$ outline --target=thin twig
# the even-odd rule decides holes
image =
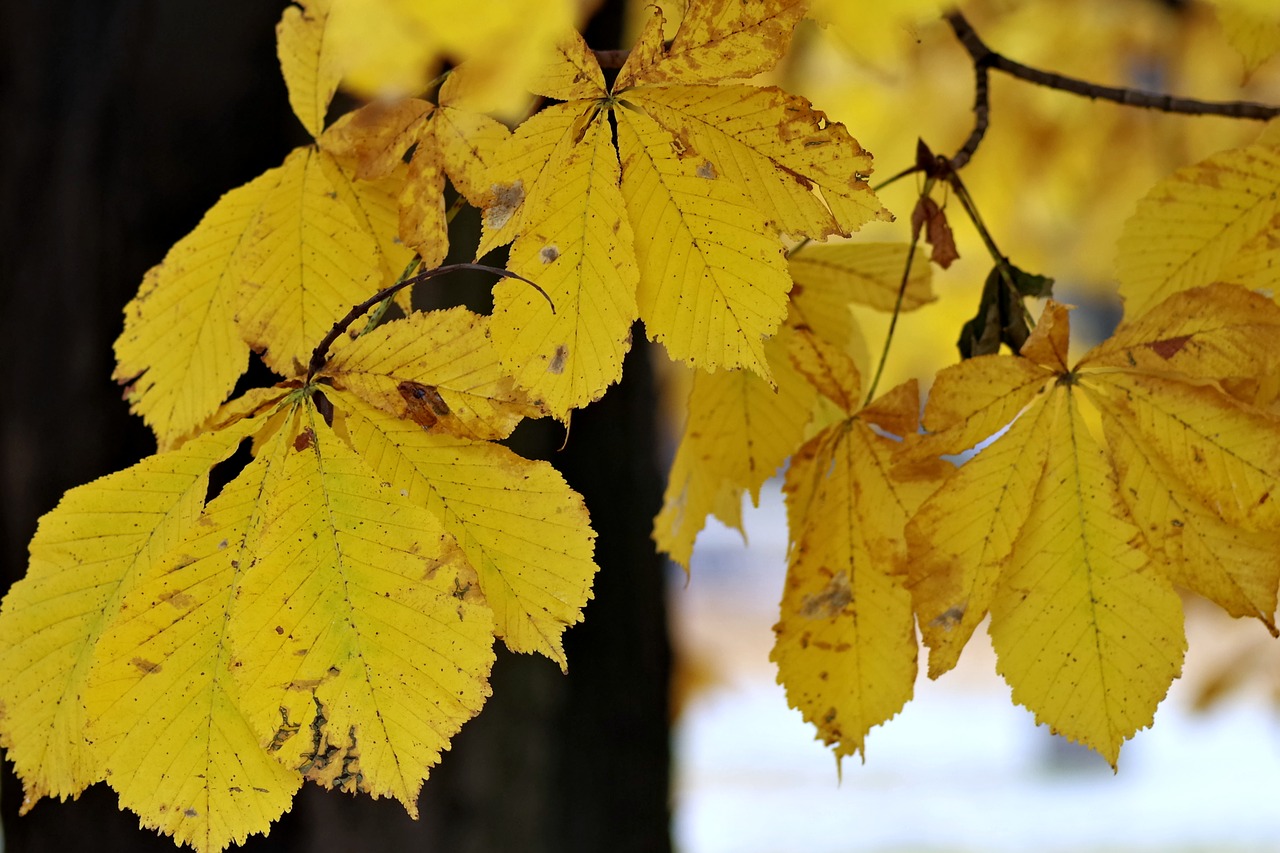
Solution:
[[[1179,97],[1129,88],[1100,85],[1067,76],[1030,67],[1010,59],[991,49],[984,43],[961,12],[951,11],[944,15],[959,40],[969,53],[976,67],[994,68],[1010,75],[1041,86],[1071,93],[1096,100],[1101,99],[1125,105],[1184,115],[1212,115],[1251,120],[1267,120],[1280,116],[1280,106],[1241,101],[1213,102]]]
[[[547,293],[537,284],[524,277],[506,270],[476,263],[458,263],[434,268],[397,282],[379,291],[366,300],[354,306],[342,319],[338,320],[313,351],[310,361],[306,383],[326,365],[329,349],[341,334],[357,319],[376,305],[402,289],[444,275],[465,270],[490,273],[500,277],[518,279],[533,287],[548,301],[553,315],[555,311],[554,304]]]
[[[869,386],[863,407],[869,406],[874,399],[876,391],[886,365],[891,345],[901,311],[912,268],[920,233],[920,229],[913,229],[913,233],[897,294],[894,308],[876,371]],[[922,197],[928,193],[927,189],[922,193]]]

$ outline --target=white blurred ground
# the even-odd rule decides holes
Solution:
[[[984,633],[975,637],[956,670],[934,683],[921,676],[914,699],[899,716],[869,735],[866,765],[846,759],[841,783],[831,754],[787,703],[768,657],[785,570],[785,515],[777,488],[770,484],[759,508],[745,513],[751,546],[715,522],[699,539],[689,584],[677,577],[672,592],[676,639],[695,682],[677,719],[675,833],[679,853],[797,853],[1015,851],[1280,853],[1280,709],[1263,689],[1244,690],[1203,715],[1190,711],[1190,697],[1223,659],[1266,633],[1260,626],[1194,611],[1188,621],[1191,648],[1183,674],[1158,712],[1154,728],[1140,733],[1122,749],[1118,776],[1100,758],[1053,737],[1024,709],[1012,705]],[[1272,673],[1280,666],[1279,641],[1267,654]]]

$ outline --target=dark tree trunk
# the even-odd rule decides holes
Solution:
[[[274,53],[274,25],[284,4],[260,0],[4,0],[0,22],[0,361],[6,381],[0,437],[3,566],[6,584],[21,577],[36,521],[66,489],[128,465],[155,448],[139,419],[131,418],[111,381],[111,343],[121,328],[121,310],[147,270],[226,191],[276,164],[305,136],[289,110]],[[668,850],[667,641],[660,566],[647,535],[661,489],[654,456],[652,377],[642,350],[628,358],[626,381],[599,404],[576,416],[568,449],[548,455],[586,499],[597,530],[600,572],[586,621],[565,637],[571,672],[566,678],[546,659],[499,654],[489,707],[461,733],[423,790],[420,822],[411,822],[394,802],[345,797],[308,786],[268,838],[251,841],[247,849],[315,853],[332,850],[547,851]],[[117,811],[114,794],[99,784],[71,803],[43,802],[20,818],[21,787],[6,764],[0,792],[6,847],[9,852],[174,850],[172,842],[138,830],[135,816]],[[616,46],[618,2],[605,9],[616,17],[593,33],[593,44]]]

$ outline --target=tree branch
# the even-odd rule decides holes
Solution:
[[[342,319],[338,320],[313,351],[309,364],[307,382],[326,365],[328,350],[337,339],[353,322],[380,302],[392,296],[401,289],[450,273],[463,270],[471,270],[491,273],[500,277],[516,279],[530,285],[548,301],[553,315],[555,311],[554,304],[547,293],[537,284],[522,276],[505,270],[475,263],[459,263],[434,268],[401,280],[379,291],[364,301],[354,306]]]
[[[1023,65],[992,50],[984,43],[962,13],[953,10],[944,15],[959,40],[969,53],[976,68],[993,68],[1036,85],[1068,92],[1095,100],[1100,99],[1126,105],[1185,115],[1213,115],[1240,119],[1266,120],[1280,116],[1280,107],[1246,101],[1210,102],[1127,88],[1100,85]],[[975,133],[980,141],[981,135],[975,127]]]

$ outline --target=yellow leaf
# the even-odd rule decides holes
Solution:
[[[581,35],[575,30],[567,30],[546,50],[542,61],[528,84],[528,90],[541,96],[563,101],[607,96],[608,92],[604,76],[599,64]]]
[[[940,490],[924,502],[905,529],[910,552],[909,583],[924,642],[929,648],[928,675],[935,679],[954,668],[965,645],[989,611],[1001,573],[1012,552],[1017,535],[1026,522],[1037,482],[1041,478],[1047,456],[1045,408],[1040,405],[1014,422],[1005,434],[960,467]]]
[[[344,82],[362,94],[387,96],[420,91],[443,58],[457,65],[467,60],[474,80],[475,96],[483,110],[497,109],[510,112],[522,102],[525,85],[535,76],[546,49],[561,33],[575,25],[582,10],[571,0],[515,0],[476,8],[476,3],[456,0],[334,0],[329,32],[345,72]]]
[[[621,94],[627,103],[636,105],[672,135],[669,144],[700,178],[714,184],[726,180],[745,194],[751,206],[763,213],[774,231],[820,239],[832,234],[847,235],[872,219],[891,219],[867,185],[863,176],[871,172],[872,160],[840,123],[830,121],[805,100],[773,87],[759,88],[743,85],[674,85],[633,89]]]
[[[767,0],[763,2],[744,3],[740,0],[708,0],[690,3],[670,47],[629,69],[619,87],[642,83],[717,83],[725,80],[749,78],[773,67],[788,51],[795,26],[804,14],[805,0]],[[661,12],[655,7],[648,25],[661,31]]]
[[[792,364],[816,390],[835,403],[846,415],[853,416],[861,406],[861,378],[852,359],[838,348],[804,328],[798,328],[788,338],[788,355]]]
[[[1108,406],[1108,399],[1096,397],[1108,416],[1103,421],[1110,453],[1119,474],[1120,492],[1151,549],[1158,555],[1162,570],[1174,583],[1205,596],[1235,616],[1257,617],[1277,636],[1274,618],[1280,574],[1280,530],[1254,531],[1230,525],[1187,486],[1156,449],[1151,446],[1125,406]]]
[[[924,427],[929,434],[910,455],[914,458],[930,455],[958,454],[991,437],[1012,422],[1022,410],[1044,391],[1053,374],[1028,359],[991,355],[972,358],[939,372],[931,389],[924,417]]]
[[[1013,700],[1034,710],[1038,722],[1048,723],[1056,732],[1094,748],[1115,766],[1121,742],[1153,722],[1154,711],[1179,673],[1185,648],[1180,600],[1140,547],[1141,538],[1120,501],[1115,476],[1090,435],[1068,386],[1058,385],[1046,403],[1045,428],[1039,440],[1048,445],[1045,466],[992,604],[991,636],[997,655],[997,669],[1013,687]]]
[[[556,179],[536,182],[526,200],[522,232],[511,248],[507,269],[540,285],[555,308],[525,282],[507,279],[495,286],[491,331],[504,368],[557,417],[565,420],[569,411],[596,400],[621,377],[623,359],[631,344],[631,327],[637,315],[635,295],[638,277],[633,252],[634,239],[619,189],[619,165],[608,121],[602,116],[588,125],[579,143],[556,147],[544,173]]]
[[[1130,422],[1130,429],[1139,431],[1149,448],[1160,455],[1188,488],[1230,524],[1256,530],[1280,530],[1280,502],[1274,494],[1280,475],[1280,418],[1246,406],[1211,387],[1136,372],[1091,374],[1087,385],[1109,395],[1108,409]]]
[[[722,179],[699,158],[681,159],[675,139],[651,118],[631,110],[616,111],[622,167],[622,192],[634,231],[645,238],[636,240],[636,253],[640,276],[638,304],[650,338],[664,343],[671,356],[703,369],[747,367],[771,382],[761,341],[774,333],[785,314],[790,281],[781,248],[769,229],[765,217],[736,186]]]
[[[1258,286],[1256,254],[1274,253],[1272,233],[1280,226],[1280,147],[1256,146],[1220,152],[1195,165],[1181,169],[1156,185],[1138,205],[1137,212],[1126,223],[1119,243],[1116,263],[1121,292],[1130,316],[1138,315],[1175,292],[1216,282]],[[1250,245],[1254,252],[1241,252]]]
[[[1079,363],[1080,367],[1116,367],[1160,373],[1171,372],[1206,380],[1257,377],[1274,371],[1276,358],[1272,344],[1280,332],[1280,307],[1272,300],[1237,286],[1217,284],[1176,293],[1147,312],[1122,323],[1112,336],[1091,350]]]
[[[468,594],[468,570],[432,515],[399,495],[330,429],[309,402],[297,404],[288,424],[262,451],[279,485],[263,495],[252,565],[243,568],[228,627],[236,686],[242,709],[264,747],[283,765],[326,787],[396,797],[413,817],[421,784],[455,732],[479,710],[489,693],[487,677],[493,661],[491,613]]]
[[[498,151],[491,169],[484,178],[487,185],[484,200],[483,232],[476,254],[480,258],[493,249],[512,241],[522,231],[524,215],[528,208],[526,201],[540,183],[555,184],[559,176],[547,168],[551,161],[561,162],[567,156],[567,149],[583,136],[595,112],[595,107],[581,101],[549,106],[521,124],[510,138]],[[555,192],[552,188],[543,188],[541,194],[544,198]]]
[[[286,8],[277,27],[277,50],[291,105],[298,118],[313,137],[318,137],[323,129],[325,116],[342,75],[342,70],[326,32],[329,14],[330,0],[300,0]]]
[[[404,182],[402,175],[392,174],[381,178],[369,180],[356,177],[354,168],[340,164],[334,157],[322,153],[318,159],[325,176],[349,211],[360,229],[372,238],[376,247],[376,257],[381,276],[380,286],[388,286],[395,281],[415,254],[400,238],[400,213],[398,197]]]
[[[896,0],[892,3],[874,4],[852,4],[839,0],[812,0],[811,17],[834,30],[843,42],[859,60],[885,72],[897,75],[912,59],[907,52],[907,45],[914,47],[920,42],[919,29],[923,24],[939,21],[942,12],[948,8],[948,4],[939,0]]]
[[[421,99],[405,98],[391,102],[377,101],[345,114],[335,121],[319,138],[320,146],[338,159],[355,162],[355,177],[364,180],[384,178],[400,166],[406,153],[417,142],[434,110],[434,105]]]
[[[281,487],[278,461],[269,453],[254,460],[207,507],[199,520],[163,559],[154,562],[123,599],[119,613],[98,642],[84,695],[89,726],[86,733],[103,762],[107,779],[120,796],[120,803],[140,815],[143,826],[155,828],[200,851],[217,851],[268,828],[287,809],[302,780],[300,775],[269,756],[240,710],[231,671],[227,625],[238,581],[257,549],[263,495]]]
[[[737,515],[725,512],[724,505],[740,506],[742,491],[749,491],[754,502],[758,502],[759,489],[802,442],[805,425],[809,423],[815,392],[787,359],[788,340],[795,334],[787,329],[764,345],[778,386],[776,391],[756,374],[745,371],[696,372],[688,400],[688,416],[664,496],[663,506],[654,523],[654,536],[659,548],[687,568],[695,539],[708,514],[715,513],[729,524]]]
[[[126,306],[124,330],[115,343],[115,380],[129,383],[125,394],[132,407],[155,432],[162,446],[193,429],[224,401],[248,365],[248,348],[241,339],[235,323],[235,299],[242,280],[243,263],[260,210],[283,178],[284,169],[272,169],[253,181],[224,195],[205,215],[198,226],[170,249],[164,260],[147,273],[136,297]]]
[[[789,267],[793,280],[792,301],[814,306],[805,311],[806,321],[826,340],[842,346],[847,340],[848,334],[823,331],[813,324],[820,322],[835,322],[831,314],[843,319],[848,313],[848,305],[855,302],[883,311],[894,311],[909,249],[908,244],[888,243],[844,243],[836,245],[807,245],[790,256]],[[931,288],[931,267],[924,252],[918,249],[912,257],[911,269],[903,295],[901,310],[913,310],[936,300]]]
[[[895,716],[913,693],[917,653],[911,598],[905,586],[906,552],[902,539],[903,525],[931,484],[921,481],[903,485],[889,477],[892,456],[899,444],[873,430],[861,414],[823,430],[798,451],[788,468],[785,488],[792,527],[787,580],[771,658],[779,665],[778,681],[785,686],[789,703],[818,728],[818,738],[835,747],[837,757],[864,752],[867,731]],[[918,393],[913,384],[895,390],[885,411],[893,420],[916,421]]]
[[[499,439],[507,437],[523,417],[539,417],[543,412],[520,391],[502,369],[487,333],[487,318],[461,308],[417,313],[377,328],[337,349],[324,370],[338,388],[346,389],[393,416],[407,418],[428,429],[476,439]]]
[[[302,373],[314,347],[349,309],[376,291],[379,275],[379,248],[371,235],[357,222],[326,176],[319,160],[329,155],[309,147],[292,151],[281,168],[279,182],[264,199],[251,244],[245,251],[238,321],[243,338],[254,348],[263,351],[263,360],[282,376]]]
[[[478,207],[488,186],[484,185],[482,176],[496,163],[499,147],[512,135],[506,126],[485,115],[447,106],[439,112],[433,125],[435,137],[443,158],[446,170],[455,188],[474,206]]]
[[[1050,298],[1036,326],[1019,351],[1020,355],[1045,368],[1057,373],[1068,371],[1069,329],[1068,311],[1074,306],[1063,305]]]
[[[415,152],[398,201],[400,213],[398,235],[403,242],[414,249],[422,259],[424,268],[436,267],[443,262],[448,253],[448,223],[444,197],[446,175],[440,152],[429,135]]]
[[[230,455],[257,424],[245,418],[229,429],[194,439],[180,449],[152,456],[125,470],[67,492],[57,507],[43,517],[30,545],[31,560],[26,576],[9,590],[0,609],[0,735],[26,791],[24,811],[44,796],[72,797],[103,776],[102,762],[84,740],[86,719],[81,697],[96,641],[119,608],[121,599],[152,564],[190,532],[204,504],[210,468]]]
[[[1257,69],[1280,51],[1280,16],[1273,7],[1265,11],[1251,9],[1244,5],[1231,2],[1217,2],[1215,10],[1224,33],[1229,41],[1243,59],[1245,71],[1244,77],[1246,82]]]
[[[525,460],[502,446],[430,433],[405,420],[390,418],[352,396],[339,393],[337,401],[346,414],[345,425],[352,448],[376,467],[377,475],[417,506],[426,508],[453,537],[477,573],[484,599],[493,610],[497,633],[514,652],[539,652],[566,667],[561,638],[564,630],[581,619],[597,568],[592,559],[595,539],[584,504],[548,463]]]

